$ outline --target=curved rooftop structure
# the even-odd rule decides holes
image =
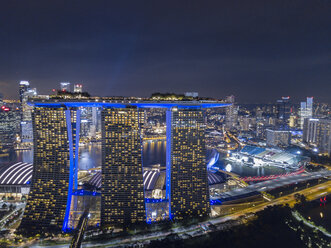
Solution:
[[[29,184],[29,181],[30,183],[32,177],[33,165],[29,163],[28,163],[19,162],[14,164],[2,166],[0,168],[0,185],[20,185]]]
[[[161,171],[157,170],[145,170],[143,174],[144,182],[144,186],[145,190],[152,190],[154,189],[156,185],[162,185],[162,189],[164,187],[165,183],[164,179],[165,177],[165,170]],[[208,181],[209,185],[217,184],[221,183],[225,181],[223,177],[210,171],[208,171]],[[89,181],[89,184],[97,188],[101,188],[102,179],[101,174],[101,172],[97,172]],[[161,182],[159,180],[160,178]]]

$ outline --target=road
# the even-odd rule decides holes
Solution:
[[[315,166],[322,166],[328,169],[329,170],[331,170],[331,166],[326,164],[323,164],[312,162],[309,163]]]

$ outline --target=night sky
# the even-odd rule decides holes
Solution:
[[[74,1],[46,0],[32,1],[1,0],[0,11],[0,91],[7,98],[18,98],[18,81],[27,79],[32,86],[37,88],[40,94],[49,94],[52,88],[58,88],[61,81],[79,82],[93,95],[110,96],[114,95],[135,96],[148,96],[154,92],[173,92],[198,91],[200,95],[221,98],[233,93],[241,103],[253,103],[274,102],[282,96],[290,96],[296,101],[304,100],[305,96],[314,96],[316,101],[331,103],[331,0],[290,0],[194,1],[139,1],[84,0]]]

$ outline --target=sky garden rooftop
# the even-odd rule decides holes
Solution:
[[[46,99],[38,98],[31,98],[29,101],[29,105],[37,107],[78,107],[105,107],[122,108],[126,107],[151,108],[164,108],[169,109],[173,107],[181,108],[194,109],[216,108],[229,106],[230,104],[223,101],[215,100],[156,100],[149,98],[139,98],[109,97],[87,97],[85,98],[50,98]]]

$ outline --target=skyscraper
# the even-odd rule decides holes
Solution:
[[[299,112],[300,118],[300,128],[303,129],[304,122],[305,118],[312,118],[313,114],[313,97],[307,97],[307,98],[306,102],[301,102],[300,105],[300,114]]]
[[[106,108],[102,110],[102,169],[101,224],[104,227],[114,226],[121,227],[125,227],[137,223],[146,221],[143,178],[142,157],[142,144],[141,129],[144,122],[144,112],[134,107],[128,107],[126,108]]]
[[[32,111],[33,107],[29,105],[28,106],[28,102],[29,98],[35,97],[37,96],[37,92],[36,88],[32,88],[31,90],[30,88],[24,92],[22,98],[21,103],[22,107],[22,113],[21,118],[22,116],[21,123],[21,141],[24,142],[32,142],[33,135],[32,120]]]
[[[167,111],[167,158],[166,195],[169,200],[169,215],[171,219],[182,219],[188,216],[205,216],[209,214],[210,210],[208,181],[207,176],[207,170],[205,160],[205,127],[202,109],[178,108],[175,107]]]
[[[50,107],[35,107],[33,115],[34,147],[34,162],[32,183],[27,204],[21,224],[20,230],[24,230],[40,232],[42,230],[47,231],[66,230],[68,227],[68,222],[74,177],[74,168],[75,152],[74,148],[79,146],[73,144],[74,138],[77,143],[79,139],[77,134],[73,135],[73,131],[80,131],[72,123],[72,119],[77,116],[72,111],[63,107],[52,108]]]
[[[306,118],[304,122],[303,135],[303,141],[309,145],[314,146],[317,148],[319,153],[326,153],[329,157],[331,154],[331,119],[320,119]]]
[[[226,128],[229,129],[233,128],[236,125],[238,116],[238,112],[237,108],[234,104],[235,101],[235,97],[233,95],[226,97],[226,101],[229,103],[231,103],[231,105],[226,107],[226,111],[225,124]]]
[[[19,89],[20,101],[21,103],[23,99],[23,94],[30,89],[30,85],[28,81],[20,81]]]
[[[61,91],[66,92],[70,91],[70,82],[62,82],[60,83],[61,89]]]
[[[307,109],[307,116],[310,116],[307,118],[311,118],[313,115],[313,97],[307,97],[307,101],[306,99],[307,103],[306,105]]]
[[[279,121],[281,126],[285,127],[288,126],[291,112],[290,97],[282,97],[282,99],[277,100],[277,117]]]
[[[82,84],[75,84],[74,87],[74,92],[77,93],[82,93],[82,86],[83,88]]]

